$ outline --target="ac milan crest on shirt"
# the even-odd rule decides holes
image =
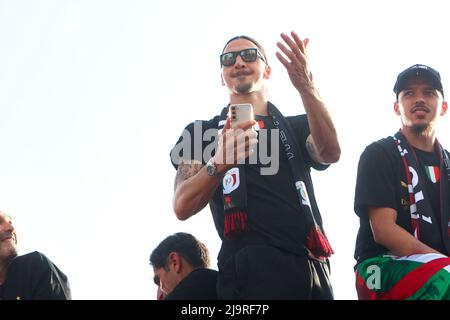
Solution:
[[[230,194],[230,193],[238,188],[240,184],[239,168],[237,167],[236,167],[229,170],[224,177],[222,182],[223,186],[223,193],[226,194]]]
[[[425,171],[429,179],[434,183],[435,183],[439,182],[440,178],[440,168],[436,166],[425,166]]]

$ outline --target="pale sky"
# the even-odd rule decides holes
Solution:
[[[21,254],[37,250],[47,255],[69,278],[74,299],[154,299],[157,292],[148,258],[154,247],[169,234],[181,231],[192,233],[207,245],[215,263],[220,244],[208,207],[187,221],[177,221],[172,208],[174,171],[168,154],[186,125],[196,119],[210,119],[227,104],[227,92],[220,82],[219,55],[228,38],[242,34],[254,37],[265,46],[273,75],[269,83],[269,98],[286,116],[304,113],[299,96],[291,84],[284,68],[275,56],[280,33],[295,30],[302,38],[309,37],[308,53],[316,84],[332,115],[342,146],[342,159],[324,172],[313,172],[314,185],[325,228],[336,253],[331,259],[332,281],[336,299],[355,299],[353,250],[358,224],[353,208],[357,161],[365,146],[398,130],[400,121],[393,111],[395,96],[392,90],[397,74],[414,63],[428,64],[440,71],[446,91],[450,77],[448,23],[450,11],[446,2],[437,0],[419,1],[301,1],[236,1],[167,0],[163,1],[97,0],[0,0],[0,209],[13,216]],[[445,147],[450,148],[449,121],[445,115],[438,136]]]

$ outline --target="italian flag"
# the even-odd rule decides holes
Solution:
[[[439,167],[435,166],[425,166],[425,170],[427,175],[430,180],[434,183],[438,182],[440,179],[440,172]]]

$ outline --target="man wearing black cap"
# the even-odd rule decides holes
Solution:
[[[355,257],[357,261],[356,270],[356,286],[359,299],[450,299],[450,167],[449,154],[440,144],[436,136],[436,127],[441,117],[445,115],[448,107],[444,99],[444,92],[439,72],[430,67],[417,64],[405,70],[398,75],[394,88],[396,99],[394,110],[401,120],[401,129],[392,136],[373,143],[367,147],[361,156],[358,168],[354,208],[361,221],[356,243]]]

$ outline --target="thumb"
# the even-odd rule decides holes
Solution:
[[[226,121],[226,122],[223,128],[224,131],[231,128],[231,119],[228,115]]]

